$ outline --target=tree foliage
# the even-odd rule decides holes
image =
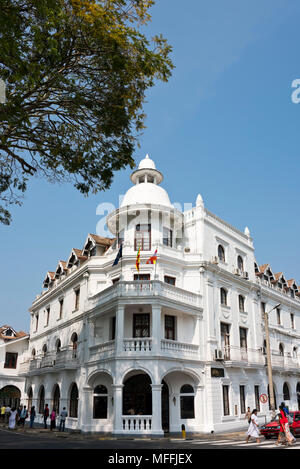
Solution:
[[[173,66],[170,57],[171,48],[161,35],[148,40],[141,31],[150,19],[149,10],[154,0],[2,0],[0,14],[0,78],[6,82],[6,104],[0,104],[0,197],[2,201],[0,208],[0,221],[9,225],[11,218],[7,205],[14,203],[20,204],[29,180],[33,176],[45,177],[51,181],[71,181],[84,195],[109,188],[115,171],[135,164],[132,156],[138,136],[144,127],[143,105],[146,91],[157,80],[168,81]]]

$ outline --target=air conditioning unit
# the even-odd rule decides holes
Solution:
[[[211,262],[214,264],[218,264],[219,260],[218,257],[214,256],[213,255]]]
[[[243,274],[243,278],[245,279],[249,279],[248,272],[245,272],[244,270]]]
[[[223,355],[223,351],[220,349],[215,349],[215,360],[223,360],[224,356]]]

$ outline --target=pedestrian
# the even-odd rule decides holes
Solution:
[[[54,428],[55,430],[56,424],[56,410],[54,407],[50,415],[50,430],[51,432]]]
[[[250,422],[249,427],[247,433],[246,443],[250,442],[249,441],[249,438],[252,437],[256,438],[258,445],[260,442],[260,435],[258,422],[257,413],[257,409],[254,409],[251,414]]]
[[[287,441],[286,445],[291,447],[296,440],[295,437],[291,434],[288,421],[287,414],[286,414],[282,405],[280,405],[279,408],[281,416],[280,421],[280,425],[283,430]]]
[[[17,425],[19,426],[21,423],[21,414],[23,406],[19,405],[17,408]]]
[[[249,406],[247,409],[247,411],[245,415],[245,419],[247,419],[249,425],[251,421],[251,411]]]
[[[30,412],[30,428],[33,428],[34,420],[36,416],[35,406],[32,406]]]
[[[20,415],[20,424],[24,429],[25,423],[25,421],[28,416],[28,413],[25,405],[24,405]]]
[[[286,438],[284,430],[284,423],[282,420],[282,416],[280,412],[279,414],[277,414],[279,425],[280,427],[277,442],[276,441],[275,445],[278,446],[280,445],[278,444],[285,445],[287,441]]]
[[[64,431],[65,429],[65,424],[66,418],[68,415],[65,407],[63,407],[63,409],[60,415],[60,422],[59,431]]]
[[[1,421],[4,425],[5,421],[5,412],[6,406],[5,408],[4,402],[1,407]]]
[[[44,424],[44,428],[47,429],[47,420],[49,416],[49,409],[48,404],[46,404],[43,412]]]
[[[5,423],[7,426],[9,422],[10,412],[11,414],[11,409],[9,405],[7,405],[5,409]]]
[[[15,429],[16,420],[17,416],[17,412],[16,408],[13,407],[10,412],[9,419],[9,429]]]

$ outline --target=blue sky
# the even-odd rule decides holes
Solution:
[[[300,64],[298,51],[300,4],[298,0],[210,0],[158,0],[152,11],[152,21],[146,31],[149,36],[162,33],[173,47],[172,57],[175,65],[172,78],[167,84],[159,83],[147,93],[146,114],[146,128],[135,153],[136,162],[149,153],[165,176],[164,186],[173,202],[195,204],[197,193],[201,194],[208,209],[241,230],[247,225],[253,238],[258,264],[270,263],[275,272],[283,271],[288,278],[295,278],[300,285],[300,262],[299,245],[300,219],[298,212],[300,160],[299,156],[300,104],[294,104],[291,99],[293,79],[300,78]],[[116,174],[110,191],[85,198],[70,185],[54,185],[37,179],[32,180],[21,207],[12,209],[13,221],[9,227],[0,225],[0,251],[2,267],[0,275],[1,295],[0,324],[8,323],[15,328],[28,331],[30,318],[28,309],[36,294],[40,293],[42,282],[47,271],[56,269],[58,260],[67,258],[72,248],[81,248],[88,233],[94,233],[101,216],[96,213],[98,204],[106,202],[118,205],[119,194],[124,194],[130,185],[129,177],[130,169]]]

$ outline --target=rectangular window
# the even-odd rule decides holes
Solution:
[[[182,395],[180,398],[181,419],[193,419],[195,418],[194,405],[194,396],[186,396]]]
[[[111,329],[110,340],[115,340],[116,326],[116,318],[115,316],[111,318]]]
[[[49,306],[46,310],[46,325],[47,327],[49,323],[50,313],[50,308]]]
[[[134,281],[150,281],[150,274],[134,274]]]
[[[63,314],[63,306],[64,300],[62,299],[60,300],[59,301],[59,319],[61,319]]]
[[[107,396],[94,396],[94,401],[93,418],[96,419],[107,419]]]
[[[18,353],[8,353],[7,351],[5,358],[4,368],[10,368],[15,369],[17,365],[17,361]]]
[[[150,337],[150,314],[146,313],[148,314],[134,314],[133,317],[133,337],[136,338]]]
[[[281,325],[281,312],[280,308],[276,308],[277,321],[277,325]]]
[[[147,251],[151,250],[151,224],[138,224],[136,226],[134,244],[134,248],[136,252],[140,248],[141,251]]]
[[[245,386],[240,386],[240,404],[241,414],[245,414],[246,413],[245,398]]]
[[[79,308],[80,292],[80,288],[79,288],[75,290],[75,310],[78,310]]]
[[[164,278],[164,282],[171,285],[175,286],[176,280],[176,278],[175,277],[167,276],[165,274]]]
[[[240,327],[240,348],[243,350],[247,350],[247,329],[245,328]]]
[[[294,314],[292,313],[290,314],[291,324],[291,328],[294,329],[295,328],[294,321]]]
[[[223,408],[224,416],[230,415],[229,402],[229,386],[227,385],[223,385]]]
[[[37,332],[38,328],[39,319],[39,315],[37,313],[36,318],[36,323],[35,332]]]
[[[175,340],[175,316],[165,315],[165,339],[171,340]]]
[[[172,247],[173,243],[173,234],[172,230],[165,227],[163,227],[163,245],[167,246]]]
[[[224,354],[224,358],[225,360],[229,360],[230,358],[230,327],[229,325],[225,323],[221,323],[221,347]]]
[[[259,392],[259,386],[257,385],[254,386],[255,402],[255,408],[259,411],[260,411],[260,407]]]

